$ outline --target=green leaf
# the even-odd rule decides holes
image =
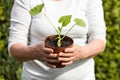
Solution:
[[[36,6],[29,11],[32,16],[34,16],[41,12],[44,6],[43,2],[42,4]]]
[[[74,21],[77,25],[85,27],[86,26],[85,22],[81,19],[77,18],[75,18]]]
[[[5,43],[4,40],[0,40],[0,51],[5,47]]]
[[[62,23],[62,27],[64,27],[69,24],[71,19],[72,15],[64,15],[66,16],[61,16],[59,20],[57,21],[60,23]]]

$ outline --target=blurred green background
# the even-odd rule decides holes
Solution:
[[[107,27],[107,43],[106,48],[104,52],[105,53],[100,54],[100,55],[95,57],[95,63],[96,61],[95,68],[96,76],[97,80],[120,80],[120,0],[103,0],[104,14],[105,12],[105,19]],[[17,61],[10,56],[7,51],[7,43],[8,37],[8,29],[10,24],[9,19],[10,21],[10,12],[13,4],[13,0],[0,0],[0,80],[21,80],[21,74],[22,68],[21,70],[22,63]]]

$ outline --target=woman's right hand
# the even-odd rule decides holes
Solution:
[[[58,57],[58,53],[53,53],[53,49],[45,47],[43,42],[42,44],[38,44],[34,46],[33,51],[33,52],[36,56],[36,59],[42,62],[49,67],[54,68],[55,68],[57,67],[53,64],[55,63],[59,63]]]

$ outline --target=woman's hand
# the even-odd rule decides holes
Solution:
[[[62,62],[63,63],[61,64],[66,66],[71,64],[75,61],[81,60],[84,59],[91,57],[93,57],[99,54],[104,51],[105,47],[105,43],[100,39],[95,39],[93,40],[87,44],[83,46],[78,45],[74,44],[72,48],[68,48],[64,50],[66,51],[62,52],[61,53],[60,51],[58,60]]]
[[[86,58],[87,54],[86,56],[86,50],[83,49],[85,48],[79,45],[73,44],[75,45],[71,48],[64,49],[66,50],[64,52],[60,52],[59,54],[59,58],[58,58],[60,62],[61,60],[63,66],[64,64],[66,66],[71,64],[75,61],[76,61]]]
[[[34,52],[34,54],[37,54],[36,57],[37,60],[39,60],[44,63],[48,66],[52,68],[56,68],[57,67],[53,64],[61,62],[58,60],[58,53],[53,53],[53,50],[51,48],[47,48],[43,45],[45,44],[39,44],[37,45],[36,46]]]

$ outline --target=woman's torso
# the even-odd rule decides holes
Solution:
[[[72,29],[68,35],[69,36],[73,38],[74,42],[74,44],[85,45],[87,41],[88,25],[87,19],[86,15],[87,5],[88,0],[63,0],[57,1],[47,0],[31,0],[31,8],[37,5],[38,4],[42,3],[42,1],[45,3],[45,8],[44,6],[43,12],[46,13],[46,14],[55,26],[58,27],[59,25],[57,22],[60,16],[67,15],[72,15],[72,19],[75,18],[82,18],[86,23],[86,27],[82,27],[76,26]],[[86,76],[86,75],[93,74],[94,77],[94,62],[92,58],[88,59],[87,59],[75,62],[71,65],[64,68],[59,68],[53,69],[46,66],[41,62],[37,60],[32,61],[24,62],[23,69],[23,79],[25,78],[31,80],[80,80]],[[35,45],[35,44],[44,42],[45,37],[46,37],[49,35],[56,34],[55,30],[54,29],[51,25],[43,15],[44,14],[39,14],[37,15],[32,17],[30,33],[30,45]],[[63,33],[61,34],[64,34],[70,26],[71,25],[75,24],[73,22],[68,25],[68,26],[63,29]]]

